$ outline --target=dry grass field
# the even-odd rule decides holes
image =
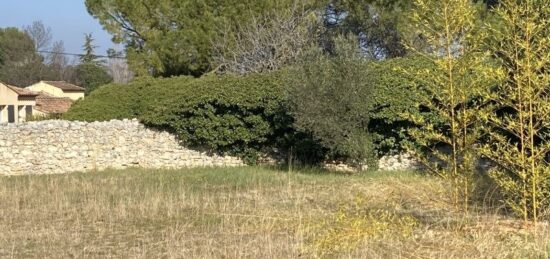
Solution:
[[[313,258],[317,257],[340,258],[550,258],[550,227],[543,221],[538,227],[528,226],[506,215],[506,211],[500,207],[492,193],[480,195],[478,204],[468,215],[454,210],[448,199],[447,187],[440,179],[411,173],[384,173],[376,172],[353,175],[340,175],[310,170],[288,173],[274,169],[252,167],[228,169],[203,169],[160,171],[134,169],[96,173],[41,176],[0,177],[0,258],[291,258]]]

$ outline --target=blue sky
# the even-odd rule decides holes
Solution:
[[[53,41],[64,40],[66,52],[73,53],[82,53],[82,46],[85,33],[92,33],[97,47],[96,54],[103,56],[108,48],[115,47],[111,41],[111,37],[107,32],[103,30],[99,22],[89,15],[84,4],[84,0],[0,0],[0,27],[14,27],[21,28],[24,26],[32,24],[33,21],[42,21],[46,26],[52,28]]]

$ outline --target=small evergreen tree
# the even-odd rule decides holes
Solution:
[[[550,167],[549,163],[550,139],[550,78],[548,73],[550,61],[550,0],[504,0],[496,10],[497,22],[490,28],[493,36],[490,46],[497,60],[507,76],[506,80],[495,89],[490,98],[496,105],[495,111],[487,114],[486,118],[489,126],[489,142],[483,147],[483,153],[497,163],[498,167],[490,174],[502,190],[507,204],[526,221],[530,219],[536,222],[539,217],[549,216],[550,200]]]
[[[423,39],[425,43],[407,42],[407,47],[431,65],[431,69],[403,69],[404,73],[412,78],[416,90],[424,93],[418,101],[418,109],[429,110],[431,113],[409,113],[407,117],[421,127],[410,129],[409,133],[413,140],[407,147],[423,161],[427,169],[451,181],[453,188],[453,199],[456,205],[462,204],[464,210],[468,211],[469,196],[472,190],[472,178],[475,170],[476,152],[474,148],[482,134],[481,125],[478,118],[485,113],[484,104],[481,97],[488,89],[497,73],[492,73],[487,65],[488,55],[480,49],[484,35],[477,23],[479,7],[468,0],[414,0],[410,17],[411,31],[417,37],[406,37],[410,39]]]
[[[86,89],[86,94],[88,94],[100,86],[108,84],[112,82],[113,80],[112,76],[108,74],[105,67],[97,64],[91,63],[84,63],[76,66],[75,69],[75,74],[76,80],[78,84]]]
[[[112,76],[108,74],[106,69],[98,58],[94,53],[96,47],[93,43],[94,40],[91,33],[89,34],[85,34],[85,41],[83,47],[84,54],[80,57],[81,63],[75,67],[75,75],[76,83],[80,85],[85,88],[87,94],[94,90],[98,87],[112,82],[113,80]]]
[[[85,34],[85,39],[84,43],[83,48],[84,53],[80,58],[81,63],[91,63],[96,62],[97,57],[94,53],[97,46],[93,45],[93,41],[94,41],[93,37],[91,33],[87,33],[89,34]]]

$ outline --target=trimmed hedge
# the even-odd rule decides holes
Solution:
[[[231,76],[213,77],[206,77],[189,82],[179,89],[177,93],[167,98],[162,102],[153,105],[151,110],[147,111],[141,118],[146,125],[172,130],[180,137],[183,142],[194,147],[199,147],[222,153],[238,154],[253,160],[259,151],[271,146],[278,146],[277,137],[291,131],[290,126],[292,122],[290,116],[286,113],[284,93],[284,82],[280,73],[262,75],[252,75],[241,78]]]
[[[69,120],[92,121],[104,121],[114,119],[127,119],[136,118],[140,119],[143,113],[151,109],[155,104],[165,102],[166,99],[178,93],[187,84],[193,80],[193,77],[173,77],[175,78],[160,79],[144,78],[138,79],[129,84],[111,84],[103,86],[94,91],[84,99],[76,102],[67,113],[63,115],[63,118]]]

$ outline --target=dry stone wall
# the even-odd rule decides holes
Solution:
[[[407,153],[392,155],[383,156],[379,161],[379,170],[384,171],[398,171],[419,170],[422,168],[422,164],[412,155]]]
[[[402,154],[390,155],[383,156],[379,159],[378,164],[378,171],[383,172],[408,171],[414,171],[421,170],[422,166],[420,162],[413,156],[407,153]],[[361,167],[347,165],[347,164],[335,161],[323,163],[323,168],[324,168],[330,171],[349,172],[357,172],[367,170],[369,169],[366,165]]]
[[[130,167],[157,168],[176,168],[222,166],[232,167],[245,165],[241,159],[234,157],[225,157],[208,154],[188,149],[182,146],[174,136],[166,132],[152,130],[144,127],[136,120],[116,120],[105,122],[72,122],[56,120],[33,122],[20,124],[0,125],[0,175],[49,174],[83,171],[102,170],[108,168],[122,169]]]
[[[17,124],[0,125],[0,175],[54,174],[84,171],[104,170],[108,168],[121,169],[132,167],[159,169],[164,168],[169,169],[199,167],[232,167],[245,165],[241,159],[236,157],[211,155],[206,153],[188,149],[181,145],[176,137],[166,132],[153,130],[145,127],[136,120],[114,120],[106,122],[73,122],[57,120],[46,121]],[[379,171],[393,171],[418,169],[418,163],[410,155],[384,156],[379,163]],[[340,171],[355,171],[359,169],[340,163],[326,163],[324,167],[329,170]]]

